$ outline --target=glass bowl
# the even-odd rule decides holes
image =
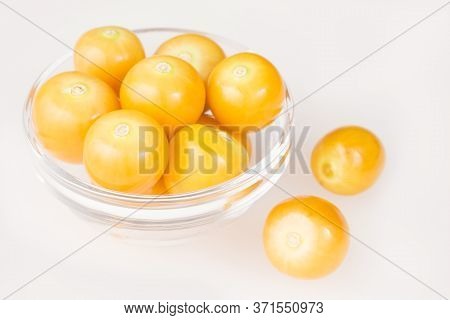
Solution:
[[[281,115],[269,126],[249,137],[252,148],[252,159],[248,170],[240,175],[222,184],[194,192],[176,195],[149,195],[127,194],[105,189],[91,183],[82,165],[67,164],[50,156],[36,138],[32,120],[32,107],[35,94],[41,85],[51,76],[64,71],[73,70],[72,60],[73,52],[68,53],[45,69],[32,86],[24,108],[24,123],[27,137],[33,151],[33,160],[38,175],[54,194],[76,212],[94,221],[105,224],[105,230],[116,227],[121,237],[136,239],[144,239],[158,243],[183,239],[234,220],[246,212],[249,207],[269,190],[286,169],[292,140],[291,127],[293,115],[292,100],[288,88]],[[144,45],[147,55],[151,55],[162,42],[178,34],[195,32],[212,38],[223,48],[227,56],[238,52],[249,51],[245,46],[219,36],[197,31],[167,28],[149,28],[134,30]]]

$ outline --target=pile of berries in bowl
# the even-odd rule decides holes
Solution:
[[[72,208],[91,217],[108,223],[116,222],[126,229],[145,229],[145,237],[160,239],[182,238],[217,224],[235,219],[268,190],[285,169],[291,143],[292,100],[281,75],[273,64],[260,55],[251,52],[242,45],[218,36],[178,29],[147,29],[132,31],[116,26],[95,28],[82,35],[76,43],[73,50],[46,69],[33,86],[25,108],[25,127],[32,146],[38,174],[54,192]]]

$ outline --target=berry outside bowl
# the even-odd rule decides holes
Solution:
[[[64,163],[49,155],[37,139],[32,121],[33,103],[36,92],[45,81],[55,74],[73,69],[73,52],[69,52],[45,69],[32,86],[24,108],[24,124],[27,137],[33,152],[33,160],[39,177],[55,195],[73,210],[92,221],[104,224],[105,230],[114,228],[124,238],[143,240],[160,244],[176,242],[232,221],[244,214],[252,204],[265,194],[281,176],[287,166],[292,141],[291,128],[293,116],[292,99],[287,88],[286,97],[280,114],[271,125],[250,136],[250,142],[253,147],[251,163],[247,171],[225,183],[194,192],[176,195],[148,195],[126,194],[109,190],[92,184],[83,166]],[[135,30],[149,55],[155,51],[159,44],[175,35],[192,32],[205,35],[216,41],[224,50],[227,56],[239,52],[250,51],[245,46],[219,36],[197,31],[167,28],[149,28]]]

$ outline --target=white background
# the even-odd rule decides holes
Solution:
[[[296,112],[296,125],[312,127],[304,150],[307,157],[317,139],[333,128],[347,124],[362,125],[376,132],[384,143],[387,154],[386,168],[379,182],[369,191],[354,197],[336,196],[319,187],[311,175],[300,173],[284,175],[279,184],[293,194],[314,194],[328,199],[340,207],[348,220],[352,234],[446,296],[450,296],[450,89],[450,6],[444,9],[328,86],[299,106]],[[179,246],[169,247],[153,247],[144,242],[128,242],[111,232],[85,248],[17,293],[11,298],[130,299],[268,299],[398,299],[435,299],[439,296],[354,240],[347,258],[339,270],[328,277],[315,281],[300,281],[278,273],[265,258],[261,241],[261,232],[264,220],[271,206],[289,196],[275,188],[234,224]],[[110,1],[11,1],[4,1],[65,42],[72,45],[81,33],[94,26],[116,24],[131,28],[166,26],[204,30],[238,40],[277,64],[296,97],[300,99],[441,5],[444,0],[402,1],[292,1],[237,1]],[[0,46],[1,94],[0,143],[0,296],[5,296],[75,249],[103,229],[78,217],[56,199],[35,176],[22,127],[22,106],[30,86],[41,70],[68,50],[0,4],[1,41]]]

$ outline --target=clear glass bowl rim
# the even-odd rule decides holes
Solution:
[[[187,193],[177,194],[150,195],[132,194],[127,194],[104,188],[82,181],[59,166],[52,158],[48,157],[40,146],[35,137],[31,118],[33,101],[36,92],[40,85],[48,79],[54,71],[70,58],[74,54],[70,51],[46,67],[34,82],[28,95],[24,106],[23,117],[23,121],[27,139],[32,147],[34,153],[48,170],[52,177],[65,185],[65,186],[83,193],[108,199],[115,201],[130,201],[136,204],[152,203],[152,205],[181,202],[190,201],[217,194],[222,194],[235,189],[240,186],[251,184],[252,180],[256,181],[262,178],[258,177],[264,169],[270,166],[271,162],[263,168],[262,164],[267,163],[267,157],[277,157],[279,153],[284,151],[279,149],[285,144],[290,142],[291,136],[291,132],[293,117],[293,100],[288,86],[286,84],[286,96],[281,113],[287,113],[288,120],[284,129],[285,133],[282,140],[278,141],[268,154],[264,155],[261,159],[250,167],[244,172],[234,178],[223,183],[207,188]],[[181,28],[157,28],[142,28],[132,30],[138,34],[156,32],[191,33],[202,34],[227,43],[245,48],[242,44],[224,37],[210,33],[201,31]]]

